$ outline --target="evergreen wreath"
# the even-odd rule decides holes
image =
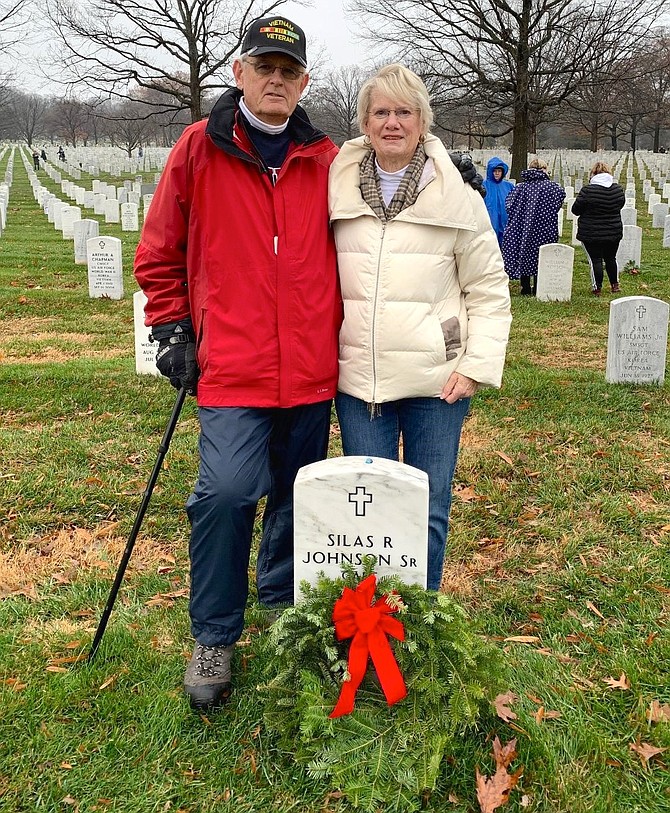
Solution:
[[[350,641],[337,642],[331,613],[345,586],[355,590],[361,578],[350,565],[339,580],[320,578],[316,587],[302,584],[302,602],[285,610],[272,626],[267,637],[265,699],[265,724],[274,738],[280,756],[304,766],[311,777],[328,781],[333,789],[343,792],[352,806],[371,813],[380,809],[402,813],[419,810],[444,782],[445,761],[452,755],[457,737],[478,732],[476,726],[503,684],[505,666],[500,650],[480,636],[462,609],[450,597],[405,584],[395,577],[379,578],[374,600],[393,592],[391,600],[399,602],[396,616],[405,626],[405,642],[393,640],[392,647],[407,687],[407,697],[389,708],[370,661],[365,679],[357,692],[354,712],[336,719],[330,718],[344,680],[348,679],[347,656]],[[375,556],[365,557],[363,578],[374,572]]]

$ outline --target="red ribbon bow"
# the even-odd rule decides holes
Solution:
[[[401,641],[405,638],[404,626],[400,621],[388,616],[398,610],[388,603],[386,595],[372,604],[376,585],[376,575],[372,574],[358,584],[355,591],[345,587],[341,598],[334,603],[333,616],[337,640],[342,640],[353,637],[349,650],[348,669],[351,679],[343,684],[339,698],[330,718],[335,718],[353,712],[356,692],[366,672],[369,654],[373,662],[388,704],[392,705],[405,697],[407,693],[404,681],[388,640],[387,634]]]

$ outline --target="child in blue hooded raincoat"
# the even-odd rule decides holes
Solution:
[[[503,233],[508,219],[505,203],[505,199],[515,186],[509,181],[504,179],[508,171],[508,165],[499,158],[493,157],[488,162],[486,172],[486,178],[483,183],[486,193],[485,202],[493,228],[495,232],[500,246],[502,246]]]

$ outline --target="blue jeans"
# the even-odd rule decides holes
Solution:
[[[291,408],[200,408],[200,464],[198,481],[186,505],[191,527],[190,547],[191,575],[190,615],[192,634],[199,643],[208,646],[228,646],[238,640],[242,632],[248,592],[248,566],[257,505],[262,496],[267,495],[257,563],[257,584],[259,601],[268,606],[293,603],[293,484],[299,467],[326,458],[330,424],[331,401]]]
[[[403,441],[403,462],[427,473],[429,478],[428,561],[427,586],[429,590],[439,590],[445,552],[452,492],[452,482],[457,459],[462,425],[468,411],[470,399],[465,399],[449,404],[438,398],[422,397],[405,399],[374,406],[380,413],[372,417],[367,402],[339,392],[335,401],[342,437],[344,455],[366,455],[398,460],[400,436]]]

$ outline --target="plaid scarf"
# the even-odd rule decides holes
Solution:
[[[393,198],[387,208],[382,197],[380,183],[375,164],[375,154],[372,149],[363,159],[360,164],[360,186],[362,197],[382,222],[387,222],[393,218],[416,201],[419,193],[419,184],[427,158],[423,144],[420,142]]]

